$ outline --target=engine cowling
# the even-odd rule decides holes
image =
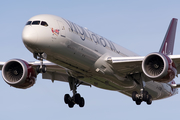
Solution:
[[[15,59],[11,60],[5,63],[5,64],[2,69],[2,75],[5,82],[11,86],[18,88],[25,89],[30,87],[34,85],[36,80],[37,75],[36,75],[35,71],[26,61],[18,59]]]
[[[176,67],[172,60],[167,56],[161,53],[152,53],[148,55],[147,55],[143,61],[142,64],[142,68],[145,75],[151,79],[155,81],[161,82],[165,82],[163,83],[169,82],[173,80],[177,73]]]

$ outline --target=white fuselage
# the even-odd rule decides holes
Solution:
[[[105,62],[105,58],[110,57],[121,57],[138,56],[138,55],[110,41],[105,38],[94,33],[85,28],[79,26],[71,22],[59,17],[51,15],[38,15],[33,17],[28,21],[41,21],[39,22],[45,21],[49,26],[39,25],[26,25],[23,31],[22,37],[24,43],[28,50],[35,54],[36,53],[47,53],[47,60],[67,68],[73,72],[72,74],[81,80],[97,87],[105,89],[118,91],[131,97],[133,91],[140,91],[140,86],[136,82],[128,78],[124,75],[118,73],[110,67],[107,67],[107,63]],[[160,83],[146,80],[146,85],[145,87],[152,96],[154,100],[159,99],[165,98],[173,95],[177,93],[177,89],[171,89],[168,83]],[[104,73],[100,69],[106,69]]]

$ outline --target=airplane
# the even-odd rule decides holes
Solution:
[[[65,94],[64,97],[64,102],[72,109],[76,103],[80,107],[84,107],[85,101],[83,97],[77,92],[77,88],[81,85],[92,86],[108,90],[116,91],[131,97],[134,102],[139,106],[144,100],[148,105],[152,105],[152,101],[170,97],[178,93],[178,89],[180,85],[175,83],[174,78],[180,74],[180,55],[173,55],[174,42],[175,38],[177,22],[178,20],[175,18],[172,19],[161,46],[159,52],[153,52],[145,56],[141,56],[99,35],[68,20],[54,15],[46,14],[40,14],[42,15],[37,15],[29,19],[24,28],[22,34],[22,40],[25,46],[33,55],[33,57],[38,61],[29,62],[22,59],[12,59],[6,62],[0,62],[0,68],[2,71],[2,77],[6,83],[15,88],[24,89],[32,87],[35,83],[38,74],[42,74],[42,79],[50,79],[52,82],[57,81],[68,82],[73,95]]]

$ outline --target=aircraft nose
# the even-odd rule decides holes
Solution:
[[[22,33],[22,37],[24,44],[30,47],[31,47],[35,46],[38,38],[38,35],[35,29],[32,28],[34,27],[28,26],[26,27],[25,27]]]

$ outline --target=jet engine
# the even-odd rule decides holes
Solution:
[[[35,71],[32,66],[29,65],[26,61],[18,59],[14,59],[12,60],[11,60],[5,63],[5,64],[2,69],[2,74],[3,78],[8,85],[9,83],[9,85],[14,87],[17,88],[25,89],[30,87],[34,85],[36,80],[36,76],[37,78]]]
[[[142,64],[142,68],[145,75],[151,79],[158,82],[165,82],[163,83],[169,82],[173,80],[177,73],[177,71],[175,65],[171,59],[167,56],[161,53],[152,53],[148,55],[147,55],[143,61]]]

